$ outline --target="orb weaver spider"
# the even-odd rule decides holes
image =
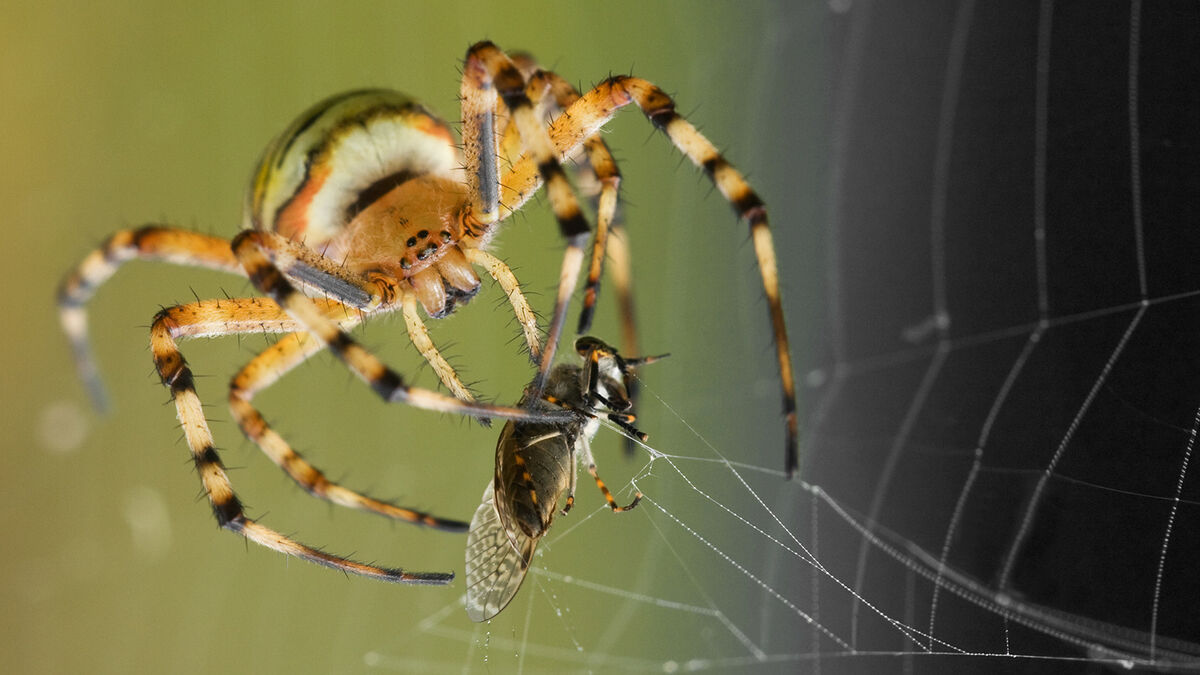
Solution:
[[[631,76],[612,76],[582,95],[555,73],[539,69],[528,57],[511,58],[489,41],[468,48],[461,79],[462,155],[446,123],[410,97],[388,90],[359,90],[333,96],[305,111],[267,147],[248,189],[242,231],[229,240],[156,223],[117,232],[69,273],[58,290],[59,313],[81,376],[98,407],[103,408],[103,391],[88,341],[85,302],[125,262],[138,259],[210,268],[246,277],[264,297],[202,300],[161,310],[150,328],[154,367],[170,392],[201,482],[219,525],[268,548],[350,573],[413,584],[446,584],[454,575],[377,567],[323,552],[247,518],[218,455],[178,339],[274,332],[285,336],[249,361],[232,379],[227,400],[241,431],[308,493],[333,503],[443,530],[462,531],[468,526],[362,495],[333,482],[294,451],[251,404],[255,394],[325,347],[385,400],[430,410],[532,423],[570,423],[576,412],[499,406],[476,401],[430,339],[417,307],[433,318],[446,316],[476,293],[481,283],[473,268],[484,268],[506,293],[538,371],[527,400],[540,400],[579,274],[590,229],[561,163],[584,155],[601,192],[579,332],[589,326],[603,267],[613,229],[620,173],[598,132],[619,109],[632,103],[709,177],[749,225],[770,310],[783,388],[788,476],[796,467],[796,420],[793,379],[778,285],[777,264],[764,205],[742,177],[693,126],[675,112],[673,101],[654,84]],[[537,321],[510,268],[486,250],[499,225],[544,185],[566,249],[553,313],[543,347]],[[400,310],[410,339],[453,396],[411,386],[348,333],[369,317]],[[613,270],[619,294],[627,295],[627,255]],[[626,335],[633,335],[631,313],[625,309]],[[548,111],[559,112],[548,125],[539,120]]]

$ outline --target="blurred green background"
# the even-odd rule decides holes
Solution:
[[[796,357],[815,339],[805,313],[818,272],[823,135],[822,5],[783,2],[620,2],[597,3],[304,3],[6,2],[0,10],[0,118],[5,157],[0,185],[11,256],[4,268],[5,335],[0,437],[6,469],[0,516],[7,553],[0,562],[1,648],[8,672],[493,672],[621,669],[613,657],[628,654],[644,668],[698,657],[744,657],[744,649],[686,621],[664,625],[629,604],[567,584],[550,591],[532,581],[492,626],[473,626],[459,605],[461,579],[449,589],[395,587],[351,578],[250,547],[215,527],[182,443],[167,392],[154,377],[147,345],[148,322],[159,306],[251,290],[245,282],[209,272],[133,263],[102,288],[90,306],[93,339],[115,408],[103,418],[90,410],[57,325],[52,295],[61,276],[114,229],[156,220],[229,236],[238,228],[245,181],[263,146],[299,111],[332,92],[364,86],[392,87],[416,95],[452,122],[457,119],[458,66],[467,45],[484,38],[531,53],[581,87],[621,71],[655,80],[752,181],[771,207]],[[765,306],[746,232],[710,185],[632,110],[616,119],[608,136],[621,165],[644,350],[675,355],[646,373],[647,383],[667,404],[649,403],[639,423],[664,453],[705,454],[680,418],[732,459],[771,469],[782,468],[782,433]],[[468,520],[490,475],[496,432],[461,420],[382,404],[325,354],[256,399],[266,415],[314,463],[349,486]],[[183,344],[235,485],[254,517],[332,551],[417,569],[462,571],[464,537],[397,526],[315,501],[302,494],[237,431],[224,407],[226,381],[266,341],[254,337]],[[695,583],[664,567],[673,557],[644,515],[595,514],[601,497],[581,481],[577,511],[557,528],[587,524],[553,555],[553,572],[592,578],[632,592],[700,601]],[[434,338],[484,397],[513,402],[531,374],[500,292],[491,288],[449,320],[429,322]],[[550,211],[540,199],[506,225],[495,251],[515,267],[540,312],[548,312],[561,249]],[[405,338],[401,321],[389,317],[360,329],[364,341],[427,387],[436,385]],[[617,436],[605,432],[595,446],[607,481],[628,495],[628,481],[648,457],[621,458]],[[593,333],[616,341],[615,304],[607,294]],[[657,473],[642,489],[674,489],[670,477]],[[730,569],[713,555],[714,579]]]

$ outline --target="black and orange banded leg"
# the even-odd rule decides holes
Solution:
[[[790,479],[798,468],[798,424],[795,399],[795,385],[785,321],[780,294],[777,258],[769,226],[766,206],[744,178],[693,125],[676,112],[673,100],[655,85],[643,79],[626,76],[609,77],[584,94],[550,125],[550,134],[558,153],[568,154],[592,136],[624,106],[635,103],[655,127],[667,135],[673,144],[707,175],[749,228],[767,301],[780,372],[786,435],[785,446],[785,472]],[[502,180],[502,202],[508,209],[516,209],[532,195],[541,179],[535,166],[527,157],[506,172]]]
[[[588,470],[602,493],[607,503],[613,512],[623,512],[631,510],[636,507],[644,495],[639,491],[636,492],[633,500],[627,505],[623,506],[619,506],[608,488],[597,472],[595,463],[589,463]]]
[[[626,236],[618,212],[618,195],[621,176],[616,162],[601,133],[597,133],[583,141],[582,150],[586,161],[584,171],[595,188],[597,220],[577,331],[581,335],[590,329],[606,259],[612,257],[612,276],[618,299],[619,315],[623,332],[622,350],[628,353],[638,353],[631,287],[631,267]],[[530,54],[509,52],[509,56],[526,80],[526,93],[539,120],[548,109],[557,116],[580,97],[578,90],[555,72],[541,69]],[[519,161],[522,148],[516,124],[509,123],[504,128],[500,141],[500,157],[510,165]],[[632,399],[637,380],[630,376],[625,383]],[[563,160],[574,159],[578,153],[570,153]]]
[[[534,83],[531,79],[540,68],[535,59],[529,54],[521,52],[505,52],[527,83],[526,93],[532,103],[535,115],[539,119],[543,119],[548,112],[545,103],[544,92],[536,92],[531,89]],[[519,161],[525,150],[517,126],[505,108],[505,115],[499,118],[502,123],[502,128],[498,130],[499,154],[502,163],[509,166]]]
[[[794,377],[779,284],[778,263],[765,204],[736,169],[694,127],[675,111],[673,101],[657,87],[645,81],[629,78],[627,82],[615,81],[613,87],[624,87],[634,98],[652,124],[667,135],[676,147],[705,172],[733,207],[740,219],[747,223],[756,256],[770,315],[780,372],[786,433],[785,448],[785,472],[788,479],[792,478],[798,468],[798,426]]]
[[[641,353],[638,337],[634,308],[634,301],[632,287],[632,267],[628,235],[618,211],[612,225],[607,245],[607,256],[610,260],[609,273],[617,300],[621,329],[621,352],[633,354]],[[627,378],[626,384],[632,400],[636,400],[634,390],[628,387],[636,384],[635,378]]]
[[[587,463],[589,473],[593,478],[597,486],[602,493],[605,499],[607,504],[613,512],[623,512],[631,510],[636,507],[644,495],[639,491],[635,491],[634,499],[627,506],[622,506],[618,505],[610,490],[598,474],[595,461],[590,449],[590,445],[584,442],[584,458]]]
[[[591,327],[605,261],[609,235],[615,224],[621,175],[611,151],[599,132],[584,140],[582,146],[593,177],[600,188],[597,204],[597,222],[584,292],[583,302],[577,328],[577,334],[585,334]],[[530,78],[527,90],[535,104],[541,103],[536,97],[549,93],[558,109],[565,111],[580,98],[580,94],[575,87],[556,73],[545,70],[537,70]],[[626,345],[630,353],[636,353],[634,345]]]
[[[231,244],[234,252],[255,287],[273,300],[306,331],[330,349],[332,353],[384,400],[440,412],[533,422],[558,422],[571,420],[571,412],[535,411],[462,400],[426,389],[406,385],[398,373],[384,364],[373,354],[363,347],[333,321],[322,314],[312,300],[301,293],[289,282],[266,255],[269,245],[261,232],[246,230],[235,237]]]
[[[633,299],[631,259],[628,242],[628,233],[622,224],[619,211],[614,218],[606,247],[609,260],[609,273],[617,303],[622,336],[621,349],[623,353],[635,354],[640,353]],[[632,409],[637,410],[640,396],[640,386],[637,374],[638,370],[635,366],[629,368],[625,373],[624,383]],[[626,437],[624,441],[625,455],[632,456],[635,452],[636,446],[632,438]]]
[[[415,572],[366,564],[321,551],[264,526],[246,516],[218,454],[194,384],[194,377],[176,343],[176,338],[255,331],[277,332],[294,331],[298,322],[283,314],[269,299],[250,298],[240,300],[209,301],[170,308],[157,313],[151,327],[151,348],[156,369],[165,385],[170,389],[179,420],[204,489],[219,525],[265,547],[318,564],[346,572],[398,583],[445,585],[453,579],[453,573]]]
[[[575,444],[570,444],[570,452],[567,466],[569,467],[569,481],[567,494],[564,505],[560,512],[564,516],[568,514],[574,506],[577,483],[577,478],[578,468],[577,464],[578,460]]]
[[[618,196],[621,177],[617,164],[601,133],[596,133],[584,140],[582,147],[599,190],[596,203],[597,220],[577,331],[581,335],[589,331],[592,323],[606,261],[610,256],[612,260],[611,274],[618,304],[618,314],[622,328],[622,350],[626,353],[639,353],[633,304],[631,262],[626,232],[620,220],[618,210]],[[539,70],[531,75],[528,88],[531,99],[538,103],[535,95],[550,92],[559,111],[566,110],[580,98],[580,94],[574,86],[554,72]],[[631,407],[636,408],[638,396],[638,382],[635,368],[625,372],[625,385]],[[636,448],[634,437],[627,435],[624,440],[626,456],[633,456]]]
[[[598,191],[596,204],[597,221],[577,333],[581,335],[590,329],[604,264],[609,231],[617,226],[615,214],[617,205],[620,174],[611,152],[598,132],[584,141],[582,149],[587,161],[586,168]],[[521,53],[508,53],[509,57],[526,80],[526,94],[533,108],[535,117],[540,119],[547,109],[558,115],[581,96],[573,85],[554,72],[542,69],[530,55]],[[523,148],[516,125],[510,122],[504,128],[500,141],[500,156],[510,164],[519,160]],[[632,354],[636,352],[635,345],[626,345]]]
[[[102,411],[107,409],[107,397],[89,344],[86,304],[98,288],[114,274],[121,265],[132,260],[148,260],[208,268],[239,275],[244,273],[230,250],[228,240],[166,226],[152,224],[115,232],[97,249],[88,254],[63,280],[59,288],[57,298],[61,325],[70,342],[78,374],[83,382],[95,407]]]
[[[468,528],[468,523],[438,517],[361,494],[331,481],[319,470],[310,464],[273,429],[251,402],[255,395],[311,356],[323,350],[324,345],[306,333],[290,333],[259,354],[242,368],[230,381],[229,402],[231,411],[243,433],[302,488],[311,495],[338,505],[378,514],[393,519],[446,531],[461,532]],[[341,321],[342,328],[348,328],[356,320]]]
[[[463,78],[464,102],[464,134],[471,129],[466,126],[468,89],[477,89],[480,93],[471,97],[480,100],[487,98],[495,106],[498,98],[508,110],[525,150],[524,156],[534,163],[541,181],[545,186],[565,247],[553,315],[550,323],[538,373],[531,390],[536,397],[543,390],[565,322],[567,308],[579,276],[584,244],[591,231],[561,165],[560,158],[546,128],[537,117],[534,106],[527,93],[525,79],[519,69],[506,54],[490,42],[480,42],[469,48],[465,60]],[[479,114],[473,109],[470,116],[479,118]],[[495,136],[489,142],[494,151]]]
[[[467,210],[462,219],[467,232],[481,237],[500,217],[500,195],[498,140],[500,135],[497,125],[497,94],[486,69],[478,60],[468,60],[464,65],[460,90],[460,105],[462,120],[461,133],[469,199]]]

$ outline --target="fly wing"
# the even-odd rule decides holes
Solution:
[[[499,515],[495,505],[493,481],[489,481],[479,506],[472,519],[468,534],[465,563],[466,575],[466,610],[471,621],[481,622],[496,616],[515,596],[525,577],[537,540],[529,537],[516,527],[506,528]]]

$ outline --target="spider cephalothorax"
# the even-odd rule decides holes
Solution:
[[[485,270],[506,293],[538,370],[527,401],[541,400],[571,296],[584,263],[584,249],[590,229],[560,163],[579,157],[600,189],[580,332],[588,328],[606,255],[612,254],[625,331],[624,350],[635,352],[627,251],[614,219],[620,175],[599,130],[621,107],[632,103],[710,178],[750,227],[774,329],[784,397],[788,475],[796,466],[796,423],[793,380],[778,286],[776,259],[764,205],[742,177],[693,126],[675,112],[672,100],[652,83],[629,76],[610,77],[582,95],[558,75],[540,69],[527,57],[511,57],[486,41],[468,49],[461,84],[462,149],[456,147],[448,126],[412,98],[388,90],[357,90],[328,98],[303,113],[269,145],[250,183],[242,231],[230,240],[162,225],[119,231],[84,259],[59,288],[60,315],[82,376],[98,404],[104,399],[88,346],[85,304],[99,286],[127,260],[142,259],[213,268],[246,277],[264,297],[204,300],[161,310],[150,327],[155,368],[171,392],[193,459],[219,524],[262,545],[345,571],[410,583],[448,583],[452,574],[409,572],[363,564],[305,546],[246,517],[221,464],[188,367],[176,343],[179,338],[260,332],[285,334],[241,369],[231,381],[228,404],[241,430],[304,489],[332,502],[419,524],[461,532],[466,526],[362,495],[332,482],[297,454],[250,403],[256,393],[325,347],[385,400],[443,412],[532,423],[564,423],[574,419],[570,410],[494,406],[476,401],[431,340],[419,312],[442,318],[472,296],[481,284],[477,269]],[[544,185],[566,247],[553,313],[544,344],[535,316],[510,268],[485,249],[501,223]],[[400,310],[410,339],[452,395],[412,387],[347,332],[371,316]]]

